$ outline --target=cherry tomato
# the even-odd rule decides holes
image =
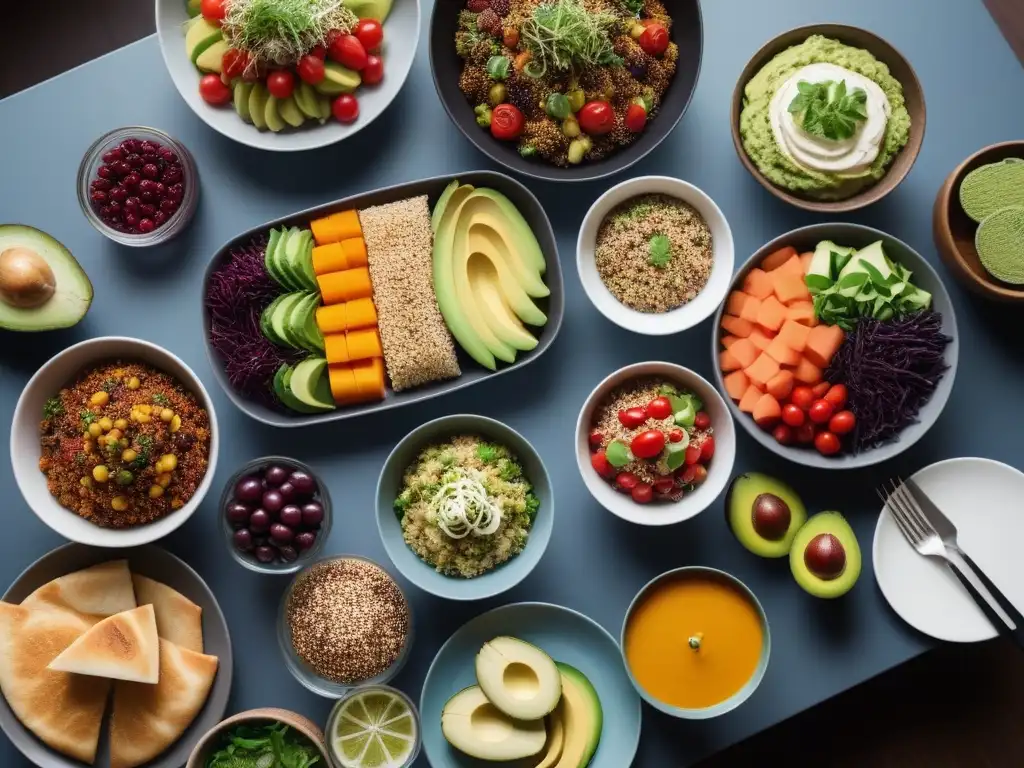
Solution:
[[[684,456],[684,465],[691,466],[696,464],[700,461],[701,451],[700,447],[695,445],[690,445],[685,449]]]
[[[363,69],[367,62],[367,51],[357,37],[353,35],[339,35],[330,44],[328,51],[330,58],[347,68],[358,71]]]
[[[332,104],[332,112],[334,116],[339,122],[346,123],[354,122],[358,118],[359,112],[359,107],[356,98],[351,94],[341,94],[336,98]]]
[[[591,446],[597,447],[601,445],[603,441],[603,434],[599,430],[595,429],[589,433],[588,437],[588,441]]]
[[[631,490],[639,484],[639,480],[633,473],[624,471],[618,473],[615,478],[615,484],[619,489],[627,491]]]
[[[294,76],[289,70],[278,70],[273,72],[268,76],[266,86],[271,95],[278,99],[286,99],[291,96],[294,90],[295,80]]]
[[[232,98],[232,90],[228,86],[224,84],[219,76],[215,74],[208,74],[201,78],[199,84],[199,89],[201,97],[209,104],[217,106],[228,103]]]
[[[706,468],[700,464],[696,464],[686,468],[680,479],[682,483],[687,484],[699,485],[706,480],[708,473]]]
[[[816,399],[823,398],[832,386],[829,382],[822,382],[812,387],[812,393]]]
[[[675,490],[675,482],[673,478],[669,477],[662,477],[654,483],[654,491],[661,495],[667,495],[671,493]]]
[[[636,104],[632,104],[628,107],[625,119],[625,124],[628,130],[634,133],[639,133],[643,131],[647,120],[647,113],[643,106]]]
[[[493,136],[500,140],[511,140],[520,136],[523,130],[525,121],[523,113],[516,107],[509,103],[502,103],[493,108],[492,112],[490,129]]]
[[[790,402],[799,408],[806,411],[811,405],[815,399],[810,387],[802,385],[794,387],[790,396]]]
[[[659,430],[651,429],[642,432],[634,437],[630,444],[630,450],[636,458],[646,459],[650,459],[659,455],[663,449],[666,441],[664,433]]]
[[[834,414],[829,421],[828,430],[838,435],[843,435],[847,434],[853,430],[856,424],[856,418],[853,412],[848,410],[843,410]]]
[[[221,21],[226,17],[226,5],[225,0],[202,0],[200,7],[201,14],[206,20],[215,25],[219,26]]]
[[[822,399],[818,399],[813,402],[808,412],[808,416],[811,421],[817,424],[826,424],[831,417],[834,411],[834,406],[829,401]]]
[[[792,428],[785,424],[779,424],[774,429],[772,433],[774,439],[781,445],[791,445],[794,441],[794,433]]]
[[[800,444],[810,444],[814,442],[816,431],[814,423],[807,421],[795,430],[794,435],[796,442]]]
[[[646,407],[646,412],[650,418],[659,419],[666,419],[672,416],[672,403],[665,397],[657,397],[648,403]]]
[[[711,419],[709,414],[704,411],[698,411],[695,416],[694,425],[696,429],[704,430],[709,428],[711,425]]]
[[[307,54],[300,59],[297,66],[297,70],[300,78],[308,84],[315,85],[323,81],[325,74],[325,63],[323,59],[313,54]]]
[[[616,470],[608,461],[604,451],[603,450],[595,452],[591,456],[591,463],[594,470],[603,478],[611,478],[616,474]]]
[[[708,436],[701,445],[700,450],[700,461],[706,463],[710,461],[714,455],[715,449],[715,441],[713,436]]]
[[[235,48],[230,48],[222,55],[222,72],[223,76],[230,80],[240,77],[244,74],[251,61],[251,57],[247,51]]]
[[[325,61],[326,55],[326,47],[323,45],[316,45],[308,54],[318,58]]]
[[[831,386],[824,396],[824,399],[830,402],[838,410],[843,408],[847,402],[848,392],[846,384],[838,383]]]
[[[380,56],[371,53],[367,58],[367,63],[361,73],[363,85],[376,85],[382,81],[384,74],[383,61]]]
[[[584,104],[576,116],[582,130],[589,135],[603,135],[608,133],[613,129],[615,124],[613,107],[607,101],[591,101]]]
[[[642,504],[649,503],[653,497],[653,493],[652,486],[646,483],[638,482],[631,490],[631,496],[634,502]]]
[[[793,403],[789,403],[782,407],[781,420],[787,425],[791,427],[799,427],[805,422],[806,418],[805,411]]]
[[[839,439],[834,433],[827,431],[822,431],[817,434],[814,439],[815,448],[823,455],[833,455],[837,453],[841,450],[841,445]]]
[[[383,31],[382,26],[379,21],[372,19],[367,18],[359,20],[354,30],[354,34],[367,51],[371,51],[376,49],[381,45],[383,38]]]
[[[667,48],[669,43],[669,35],[667,29],[660,23],[655,22],[651,23],[647,23],[643,32],[640,36],[638,42],[642,49],[648,54],[652,56],[661,56]]]
[[[684,431],[679,428],[674,428],[669,431],[668,436],[670,442],[681,442],[684,436]]]
[[[648,416],[645,410],[639,407],[633,407],[619,412],[618,417],[621,424],[628,429],[632,429],[640,426],[647,421]]]

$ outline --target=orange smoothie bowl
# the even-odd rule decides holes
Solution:
[[[648,582],[633,599],[626,614],[620,638],[620,646],[628,676],[641,697],[653,707],[669,715],[684,719],[709,719],[733,710],[751,696],[763,679],[770,656],[770,634],[766,615],[759,601],[748,587],[730,574],[710,567],[690,566],[668,571]]]

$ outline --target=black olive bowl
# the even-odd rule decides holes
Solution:
[[[573,182],[596,180],[617,173],[637,163],[660,144],[673,130],[687,109],[696,86],[701,66],[703,43],[702,15],[699,0],[662,0],[672,22],[670,38],[680,47],[677,69],[657,113],[636,141],[603,159],[563,168],[550,164],[539,158],[524,158],[518,154],[516,143],[499,141],[476,123],[473,107],[460,90],[458,84],[464,62],[455,51],[458,13],[466,7],[466,0],[436,0],[431,16],[429,36],[429,56],[433,80],[441,102],[452,121],[474,146],[494,161],[515,172],[541,180]]]

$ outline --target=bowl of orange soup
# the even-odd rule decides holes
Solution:
[[[738,579],[722,571],[708,567],[692,566],[669,571],[655,578],[641,589],[627,611],[620,643],[629,677],[643,699],[660,711],[683,719],[709,719],[730,711],[750,697],[764,676],[770,655],[770,635],[766,615],[755,595]]]

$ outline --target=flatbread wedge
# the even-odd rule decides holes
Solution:
[[[91,623],[73,612],[49,607],[32,608],[0,602],[0,689],[17,718],[45,744],[54,750],[85,763],[92,763],[95,759],[104,711],[111,684],[107,679],[48,670],[48,665],[56,656],[90,628]]]
[[[111,768],[133,768],[151,760],[177,741],[202,709],[212,687],[218,666],[218,657],[197,653],[160,639],[160,681],[156,686],[119,681],[115,683],[110,729]]]
[[[189,650],[199,653],[203,653],[202,608],[189,600],[179,592],[162,583],[133,572],[131,576],[136,601],[140,605],[153,604],[159,637]]]
[[[21,602],[26,607],[42,607],[46,605],[69,610],[92,617],[94,621],[137,607],[127,560],[110,561],[68,574],[51,581],[37,589]]]
[[[48,668],[52,670],[152,684],[157,683],[159,678],[159,646],[154,609],[152,605],[144,605],[102,620],[90,628],[67,647],[51,661]]]

